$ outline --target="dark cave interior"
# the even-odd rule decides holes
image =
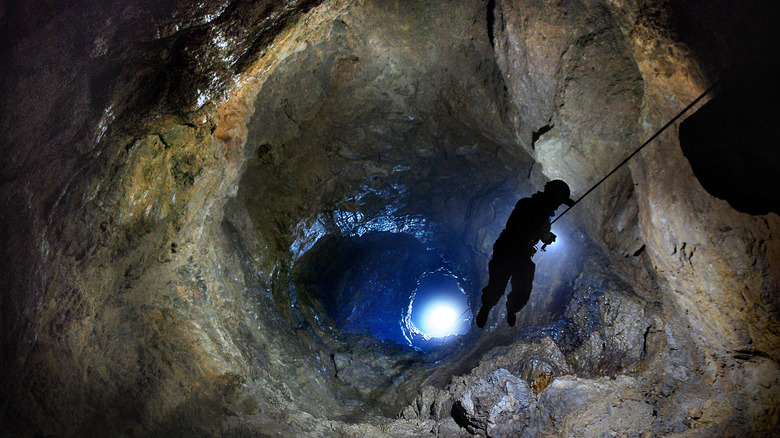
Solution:
[[[0,7],[2,126],[0,254],[2,353],[0,436],[562,436],[775,435],[780,425],[780,219],[777,87],[768,55],[778,40],[770,1],[741,6],[727,1],[544,2],[505,0],[451,2],[356,0],[260,2],[135,0],[121,3],[34,4],[13,0]],[[474,324],[493,244],[518,198],[530,196],[551,179],[566,179],[576,198],[716,79],[724,77],[716,92],[555,224],[556,243],[537,253],[533,295],[510,329],[502,300],[482,330]]]
[[[752,215],[763,215],[771,212],[780,213],[780,195],[776,189],[776,177],[780,172],[780,157],[769,148],[744,145],[780,145],[780,129],[774,121],[780,114],[774,104],[780,96],[780,87],[769,72],[776,70],[768,61],[766,66],[757,70],[740,68],[725,79],[717,96],[684,122],[680,129],[681,147],[699,181],[712,195],[725,200],[735,209]]]

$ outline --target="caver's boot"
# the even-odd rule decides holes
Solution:
[[[479,328],[483,328],[485,326],[491,307],[483,304],[476,318],[476,323]]]

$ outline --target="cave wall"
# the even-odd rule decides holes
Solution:
[[[221,229],[221,210],[241,167],[250,105],[236,92],[235,71],[224,71],[227,65],[254,78],[250,68],[233,65],[234,60],[259,58],[270,41],[312,5],[304,2],[253,5],[205,3],[193,15],[190,3],[168,4],[160,10],[142,2],[87,13],[85,4],[71,8],[49,5],[7,7],[4,12],[5,49],[11,62],[3,91],[3,107],[20,101],[20,111],[4,111],[4,123],[17,127],[6,132],[3,143],[4,256],[2,308],[3,340],[4,434],[129,435],[204,433],[229,426],[219,420],[228,404],[235,411],[263,413],[260,424],[280,422],[271,412],[281,412],[300,391],[293,382],[299,365],[256,367],[261,362],[272,364],[277,345],[307,349],[282,356],[308,358],[309,347],[282,340],[296,338],[291,329],[285,333],[251,331],[257,326],[256,290],[246,294],[256,275],[244,279],[237,252]],[[285,51],[251,64],[251,68],[269,68]],[[246,376],[264,383],[237,396]],[[322,399],[307,408],[312,412],[329,408]],[[30,47],[48,47],[47,41],[63,42],[40,52]],[[109,102],[97,100],[96,92],[107,94]],[[231,268],[224,272],[215,260],[222,260]],[[228,321],[218,315],[224,312],[237,315]],[[306,394],[318,392],[307,386]]]
[[[592,436],[616,426],[605,407],[625,397],[623,430],[639,427],[663,435],[684,430],[766,434],[777,425],[779,240],[777,215],[752,216],[737,212],[702,189],[681,152],[675,126],[573,211],[572,223],[609,256],[598,263],[613,268],[624,283],[597,300],[604,326],[565,358],[555,342],[516,343],[441,370],[367,343],[354,348],[321,328],[307,326],[312,310],[295,306],[287,273],[296,256],[290,246],[305,235],[322,210],[337,209],[380,215],[390,199],[399,214],[421,214],[462,237],[477,272],[484,271],[490,247],[515,199],[540,187],[545,178],[565,178],[577,196],[709,85],[713,75],[712,52],[733,53],[739,37],[719,39],[712,46],[691,44],[705,37],[675,31],[679,19],[718,12],[676,2],[537,2],[520,0],[447,4],[362,1],[258,3],[174,2],[155,6],[142,1],[108,7],[8,4],[1,7],[3,68],[2,257],[2,407],[5,434],[190,434],[274,432],[317,435],[409,433],[430,426],[421,406],[434,394],[440,408],[459,402],[467,419],[457,426],[444,408],[436,426],[441,433],[486,430],[472,401],[498,387],[524,388],[515,375],[528,380],[535,407],[494,431],[511,434],[519,420],[528,434],[564,434],[585,427],[575,419],[589,413],[604,419],[584,432]],[[392,409],[412,400],[421,386],[461,374],[443,395],[442,383],[389,427]],[[583,278],[566,315],[576,320],[590,284]],[[531,358],[547,355],[551,371],[534,374]],[[597,364],[610,351],[621,365],[610,369]],[[371,204],[350,200],[366,193],[380,193]],[[567,404],[579,394],[591,404]],[[613,348],[609,337],[628,342]]]
[[[500,2],[505,21],[497,21],[497,41],[505,40],[505,62],[498,56],[508,83],[515,77],[516,101],[538,102],[535,109],[517,105],[535,125],[518,129],[522,137],[544,125],[551,126],[534,145],[535,157],[549,176],[571,181],[575,194],[583,191],[708,87],[729,62],[751,60],[750,66],[760,65],[758,45],[771,43],[751,41],[742,52],[739,23],[757,33],[765,25],[743,21],[743,9],[725,29],[716,24],[720,18],[693,17],[704,5],[640,4],[637,11],[616,2],[607,5],[585,4],[570,19],[571,8],[540,14],[528,7],[531,2]],[[727,392],[740,392],[737,373],[776,375],[777,345],[777,265],[777,215],[752,216],[736,212],[723,201],[714,198],[701,187],[681,151],[675,125],[629,164],[630,176],[624,169],[587,200],[581,216],[590,221],[586,226],[590,234],[624,257],[615,261],[634,273],[648,267],[656,282],[646,283],[640,274],[638,292],[647,299],[663,303],[666,321],[684,321],[680,326],[665,328],[671,336],[693,335],[691,341],[705,348],[690,354],[706,356],[688,361],[707,363],[706,380]],[[519,59],[528,59],[535,69],[558,72],[555,81],[527,84]],[[613,120],[583,108],[617,108]],[[710,54],[732,59],[721,59],[721,70],[713,75]],[[561,147],[576,149],[565,154],[579,159],[552,159]],[[716,28],[731,36],[707,41]],[[674,20],[691,20],[697,24],[680,28]],[[719,371],[731,369],[735,357],[740,363],[738,373]],[[680,41],[682,33],[690,41],[699,41],[692,47]],[[557,51],[539,49],[547,44],[559,47]],[[556,19],[575,25],[555,27]],[[771,395],[759,404],[775,405]],[[763,408],[758,408],[749,415],[764,416]],[[615,192],[622,193],[617,199],[603,194]],[[693,49],[709,45],[702,55]],[[606,65],[611,67],[606,75],[600,69]],[[747,392],[762,392],[753,385]],[[575,150],[585,143],[587,152]],[[640,258],[630,256],[642,248]]]
[[[710,85],[692,48],[680,42],[675,21],[701,11],[698,6],[644,4],[598,3],[555,4],[536,9],[533,2],[499,2],[496,7],[496,55],[519,114],[515,131],[521,145],[528,147],[548,177],[568,180],[575,195],[583,192]],[[627,256],[645,247],[660,277],[677,290],[699,290],[713,301],[711,306],[693,304],[687,297],[681,304],[682,309],[697,310],[696,320],[708,325],[724,323],[712,333],[743,322],[743,327],[732,334],[749,332],[752,340],[716,337],[723,347],[738,349],[755,342],[763,346],[757,349],[769,352],[776,346],[777,326],[769,323],[777,309],[773,291],[777,288],[774,277],[776,243],[768,243],[778,223],[775,215],[756,217],[737,213],[705,192],[692,174],[689,164],[681,155],[675,126],[629,164],[630,173],[623,169],[585,201],[581,217],[585,217],[590,235]],[[728,28],[734,39],[726,42],[722,36],[710,52],[736,53],[737,29]],[[764,294],[748,300],[759,307],[744,312],[743,294]],[[712,32],[706,17],[701,19],[706,24],[690,27],[705,36]],[[607,117],[596,108],[610,108]],[[614,197],[605,194],[617,191],[621,196]],[[544,130],[535,143],[530,140]],[[700,40],[688,33],[687,39]]]
[[[581,193],[607,171],[709,86],[723,71],[712,73],[710,53],[719,53],[723,63],[752,61],[751,68],[762,64],[756,44],[772,48],[772,40],[748,43],[744,52],[740,50],[739,22],[756,32],[762,25],[743,21],[743,9],[724,30],[732,39],[719,35],[717,40],[704,42],[719,18],[691,18],[705,6],[640,4],[636,12],[622,4],[599,5],[586,3],[569,19],[570,8],[541,14],[528,7],[531,2],[501,2],[497,22],[497,42],[505,41],[503,61],[500,50],[497,55],[508,84],[516,77],[513,89],[520,107],[536,125],[518,128],[519,137],[547,126],[534,147],[535,157],[549,176],[571,181],[575,194]],[[689,349],[687,362],[706,376],[705,380],[725,393],[762,393],[759,409],[739,403],[719,415],[736,417],[745,408],[750,418],[766,418],[765,406],[777,404],[773,397],[758,389],[762,385],[775,385],[777,353],[777,265],[777,215],[755,216],[739,213],[704,190],[681,153],[675,125],[629,164],[630,174],[623,169],[586,201],[581,216],[590,235],[609,247],[617,262],[639,282],[636,291],[646,299],[662,303],[666,333],[671,337],[685,338],[702,349]],[[554,79],[527,84],[520,59],[528,59],[535,69],[558,72]],[[618,108],[612,120],[583,108]],[[773,376],[744,386],[743,374]],[[675,20],[696,20],[696,25],[679,29]],[[562,147],[575,149],[564,154],[569,159],[559,160],[557,153]],[[680,41],[680,34],[699,42],[692,47]],[[648,268],[655,278],[649,282],[639,273]],[[708,50],[701,55],[693,50],[709,44]],[[567,27],[550,25],[557,20],[567,22]],[[558,47],[557,51],[540,49],[547,44]],[[607,64],[611,67],[606,75],[599,70]],[[588,145],[585,152],[575,150],[583,144]],[[610,192],[621,193],[616,197],[604,196]],[[596,47],[608,45],[606,52]]]

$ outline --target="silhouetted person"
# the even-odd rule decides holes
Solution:
[[[570,198],[570,187],[562,180],[553,180],[546,184],[543,192],[538,192],[527,198],[523,198],[518,201],[508,220],[504,229],[494,244],[492,258],[489,263],[489,282],[482,292],[482,306],[476,318],[477,327],[483,328],[491,308],[496,305],[503,294],[510,277],[512,290],[507,297],[507,321],[510,326],[514,326],[517,312],[522,309],[529,299],[535,272],[535,265],[532,258],[536,251],[535,245],[540,239],[544,244],[542,248],[554,242],[556,237],[551,231],[550,219],[561,204],[571,206],[575,203]]]

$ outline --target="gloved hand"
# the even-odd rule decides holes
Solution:
[[[547,246],[555,242],[555,241],[557,237],[554,233],[549,233],[541,239],[543,243],[542,247],[541,248],[542,251],[545,251]]]

